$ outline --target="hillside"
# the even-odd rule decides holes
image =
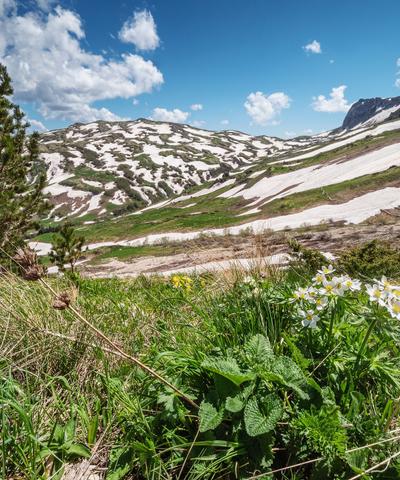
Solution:
[[[213,132],[182,125],[140,120],[133,122],[97,122],[86,125],[77,124],[65,129],[44,134],[41,139],[42,157],[47,167],[49,184],[46,190],[54,204],[51,214],[43,223],[43,232],[50,231],[63,219],[70,218],[86,238],[89,250],[102,254],[110,248],[107,259],[115,254],[126,259],[131,255],[158,253],[148,247],[162,245],[167,241],[175,243],[192,241],[208,235],[214,237],[271,231],[304,230],[324,224],[333,226],[356,225],[384,222],[397,225],[400,202],[400,120],[389,120],[394,113],[392,101],[378,116],[373,108],[370,119],[365,120],[363,103],[357,102],[347,116],[361,119],[363,125],[350,129],[338,129],[313,136],[284,140],[266,136],[256,137],[233,131]],[[43,233],[31,244],[42,254],[49,252],[51,233]],[[224,258],[219,251],[211,260]],[[243,255],[252,255],[249,251],[242,251]]]
[[[41,141],[41,155],[47,169],[49,185],[47,189],[56,208],[52,211],[56,219],[68,215],[81,218],[90,213],[105,215],[112,212],[118,214],[137,210],[186,191],[192,187],[227,177],[229,173],[280,152],[289,151],[309,143],[306,139],[287,141],[265,136],[257,137],[234,131],[213,132],[184,125],[139,119],[131,122],[96,122],[85,125],[77,124],[67,128],[43,134]]]

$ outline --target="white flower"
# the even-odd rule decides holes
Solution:
[[[254,278],[250,276],[246,276],[245,278],[244,276],[243,283],[251,286],[256,286],[256,282]]]
[[[304,288],[299,288],[294,292],[293,296],[295,300],[307,300],[308,298],[308,289]]]
[[[332,280],[324,280],[323,285],[324,286],[320,289],[320,293],[324,295],[328,295],[330,296],[336,294],[336,282]]]
[[[339,277],[335,276],[334,278],[333,276],[332,283],[334,284],[334,288],[333,293],[339,296],[343,296],[345,291],[347,288],[344,283],[345,279],[344,277]]]
[[[318,311],[321,311],[327,306],[328,302],[328,298],[324,296],[323,297],[319,297],[315,299],[315,306]]]
[[[376,284],[378,285],[381,290],[387,293],[391,293],[392,288],[393,288],[392,284],[388,281],[386,276],[382,276],[381,280],[377,280],[375,279]]]
[[[309,301],[314,302],[318,294],[318,292],[315,288],[311,286],[306,291],[306,299]]]
[[[388,310],[392,317],[400,320],[400,301],[398,300],[393,300],[389,303]]]
[[[348,276],[345,276],[343,279],[343,283],[346,289],[347,289],[354,292],[354,291],[358,291],[361,290],[361,281],[356,279],[352,279]]]
[[[376,284],[372,285],[366,285],[366,290],[369,296],[369,300],[372,302],[377,302],[382,306],[386,306],[385,301],[388,295],[385,291],[380,288],[380,285]]]
[[[392,285],[390,293],[391,298],[398,299],[400,299],[400,286],[398,285]]]
[[[329,275],[336,271],[335,270],[331,264],[328,266],[323,266],[320,271],[319,269],[318,272],[319,274],[328,275]]]
[[[315,284],[322,284],[324,280],[326,280],[325,274],[324,274],[319,271],[312,279]]]
[[[301,310],[299,312],[301,317],[303,317],[302,324],[304,327],[315,328],[316,328],[319,317],[313,310],[309,310],[305,311]]]

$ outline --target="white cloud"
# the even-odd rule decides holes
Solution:
[[[0,18],[7,15],[15,12],[17,7],[16,2],[15,0],[0,0]]]
[[[344,96],[347,85],[342,85],[332,89],[328,98],[323,95],[319,95],[318,97],[313,97],[313,101],[312,106],[315,111],[332,113],[339,112],[346,112],[350,109],[351,105]]]
[[[28,119],[28,121],[30,124],[30,130],[33,131],[45,132],[48,131],[47,127],[40,121],[33,119]]]
[[[125,22],[119,34],[119,38],[126,43],[133,43],[138,50],[148,51],[156,49],[160,45],[160,40],[157,33],[157,29],[152,14],[147,10],[142,10],[144,11],[135,12],[133,17]]]
[[[320,54],[322,53],[321,47],[320,43],[316,40],[315,40],[310,43],[304,46],[303,47],[304,50],[309,53]]]
[[[153,111],[152,115],[150,118],[154,120],[161,121],[177,123],[181,123],[185,122],[190,114],[179,109],[168,110],[164,108],[156,107]]]
[[[118,98],[128,98],[149,92],[163,83],[163,76],[153,63],[137,55],[123,53],[119,59],[110,60],[101,55],[92,53],[80,45],[85,36],[80,17],[76,13],[57,6],[54,11],[46,15],[39,15],[29,12],[22,15],[10,14],[0,20],[0,61],[6,65],[12,78],[16,101],[32,103],[45,119],[54,118],[75,121],[87,122],[102,119],[107,121],[120,118],[105,108],[96,108],[91,105],[97,101]]]
[[[228,119],[221,120],[221,125],[229,125],[229,123],[230,123]]]
[[[284,108],[289,108],[291,100],[288,95],[282,92],[277,92],[268,96],[259,91],[254,93],[249,94],[244,105],[248,114],[256,124],[263,125],[270,123],[276,124],[277,123],[274,119]]]
[[[198,111],[203,110],[203,105],[201,104],[192,104],[190,108],[194,111]]]
[[[49,11],[54,3],[57,1],[55,0],[36,0],[36,3],[39,8],[40,9],[44,11]]]

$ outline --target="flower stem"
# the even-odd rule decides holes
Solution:
[[[371,322],[368,328],[363,340],[360,348],[357,355],[356,361],[354,367],[354,372],[357,372],[361,358],[362,354],[363,354],[369,338],[378,320],[378,316],[375,316],[373,320]]]

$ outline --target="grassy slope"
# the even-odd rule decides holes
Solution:
[[[81,233],[85,235],[88,242],[140,237],[148,234],[175,231],[186,231],[210,228],[222,228],[243,223],[259,218],[266,218],[293,213],[298,211],[325,203],[341,203],[375,189],[382,188],[389,185],[397,185],[400,169],[396,167],[373,175],[368,175],[344,182],[291,195],[268,203],[262,207],[261,213],[244,217],[237,215],[246,211],[246,205],[251,202],[239,197],[227,199],[217,197],[223,192],[233,187],[228,187],[204,196],[186,200],[176,204],[147,211],[139,215],[128,215],[119,217],[115,219],[106,219],[90,225],[77,224]],[[336,159],[352,158],[400,140],[400,131],[386,132],[378,137],[367,138],[329,152],[324,153],[303,161],[298,165],[293,166],[281,165],[264,165],[270,175],[275,175],[320,163],[332,162]],[[266,174],[261,172],[259,177],[245,181],[248,176],[254,169],[252,168],[237,177],[239,182],[243,181],[245,185],[250,186]],[[36,238],[41,241],[51,241],[51,234],[45,234]],[[193,203],[196,205],[185,208],[179,208]],[[93,220],[89,217],[81,220]],[[192,191],[199,191],[198,187]]]
[[[245,355],[244,344],[255,334],[269,335],[276,356],[288,355],[297,366],[286,381],[287,361],[277,377],[259,378],[252,391],[253,399],[266,400],[272,391],[284,404],[285,414],[279,425],[272,422],[274,434],[250,436],[244,431],[241,412],[233,414],[226,411],[222,428],[196,435],[198,427],[198,411],[189,407],[169,390],[117,356],[108,354],[103,344],[69,310],[59,311],[52,309],[54,297],[43,285],[0,275],[0,301],[5,315],[0,316],[0,328],[3,332],[0,356],[0,396],[2,431],[0,439],[0,474],[5,478],[43,479],[57,473],[64,464],[71,464],[100,447],[96,462],[118,477],[175,479],[181,467],[187,480],[214,479],[239,472],[245,478],[275,467],[324,456],[335,473],[328,471],[326,463],[297,470],[299,478],[318,475],[328,478],[350,478],[353,468],[367,468],[392,453],[389,446],[367,452],[360,458],[349,458],[343,454],[345,449],[377,441],[398,424],[393,401],[400,395],[398,340],[400,334],[398,322],[380,311],[374,312],[389,329],[376,328],[369,340],[360,371],[353,366],[372,317],[365,317],[369,308],[363,295],[351,297],[332,314],[322,318],[317,331],[301,330],[300,319],[289,297],[299,279],[307,285],[306,274],[273,275],[267,279],[255,276],[251,283],[242,283],[243,272],[231,272],[231,277],[193,277],[191,284],[184,280],[180,287],[174,288],[170,280],[140,278],[134,281],[108,280],[79,280],[76,308],[130,355],[135,355],[178,386],[199,403],[205,398],[214,404],[218,398],[213,386],[217,378],[201,366],[208,355],[216,366],[219,357],[234,356],[243,372],[253,368],[260,374],[267,368],[270,355],[260,343]],[[50,281],[56,291],[74,291],[75,287],[64,279]],[[220,388],[223,395],[247,391],[224,382]],[[302,378],[303,373],[325,389],[316,391],[314,382],[308,390]],[[257,355],[264,359],[254,367],[250,360]],[[302,400],[301,389],[309,392],[311,396]],[[333,331],[328,335],[331,317],[335,321]],[[194,440],[194,454],[185,459]],[[346,394],[347,378],[354,383]],[[259,450],[270,453],[270,457],[259,456]],[[79,341],[65,340],[64,335]],[[270,447],[278,449],[271,455]]]

